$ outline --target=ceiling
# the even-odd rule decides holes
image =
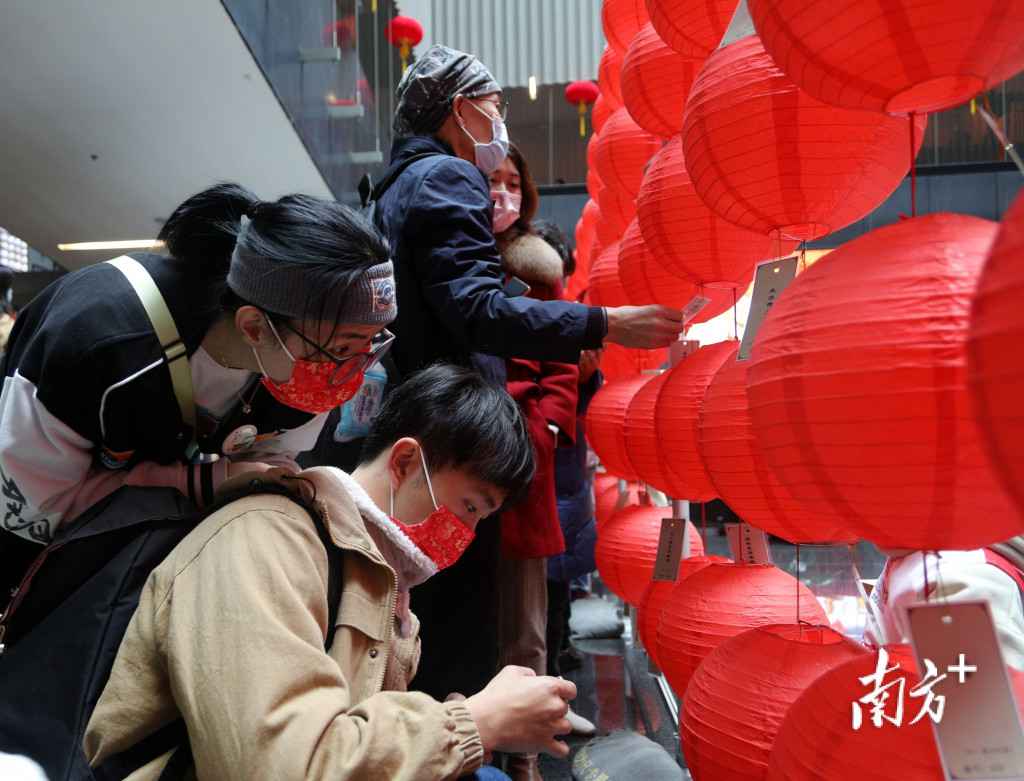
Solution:
[[[57,243],[155,238],[164,218],[185,198],[222,179],[239,181],[265,200],[300,191],[332,198],[327,185],[220,1],[216,0],[4,0],[0,6],[0,225],[69,270],[107,259],[114,251],[61,252]]]

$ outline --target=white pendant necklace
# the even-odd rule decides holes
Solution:
[[[247,402],[237,388],[235,393],[242,405],[242,413],[248,415],[252,412],[251,404],[259,388],[259,383],[257,382]],[[214,340],[221,358],[222,365],[227,369],[232,369],[227,359],[225,353],[219,340],[218,334],[214,331]]]

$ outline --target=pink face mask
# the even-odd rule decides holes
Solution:
[[[431,485],[422,448],[420,454],[428,487],[435,510],[421,523],[410,525],[405,524],[393,516],[394,509],[393,504],[394,485],[391,486],[391,507],[389,518],[440,570],[452,565],[460,556],[475,537],[475,533],[459,520],[451,510],[445,506],[438,506]]]
[[[522,195],[502,190],[493,190],[489,192],[494,202],[493,224],[492,231],[495,234],[503,233],[519,218],[521,209]]]
[[[290,407],[314,414],[326,412],[342,405],[354,396],[363,383],[363,372],[359,371],[338,386],[332,386],[329,381],[337,366],[329,361],[317,362],[296,359],[287,349],[269,318],[267,322],[282,348],[294,364],[289,380],[281,384],[276,384],[268,377],[257,351],[252,348],[264,377],[260,380],[272,396],[280,402]]]

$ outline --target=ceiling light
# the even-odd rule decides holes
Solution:
[[[535,76],[529,76],[528,83],[528,87],[530,100],[536,100],[537,96],[537,84]]]
[[[128,249],[149,248],[159,243],[157,239],[143,239],[139,240],[105,241],[62,244],[57,245],[58,249],[64,251],[87,250]]]

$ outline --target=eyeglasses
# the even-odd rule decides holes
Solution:
[[[297,335],[304,342],[336,365],[329,379],[329,386],[337,387],[345,383],[383,357],[389,350],[395,338],[393,334],[385,328],[373,336],[368,347],[362,352],[352,355],[339,358],[310,339],[285,321],[284,326]]]
[[[482,100],[488,102],[496,103],[499,118],[504,122],[507,116],[508,109],[509,105],[509,101],[501,101],[496,99],[482,98],[473,98],[473,100]]]

